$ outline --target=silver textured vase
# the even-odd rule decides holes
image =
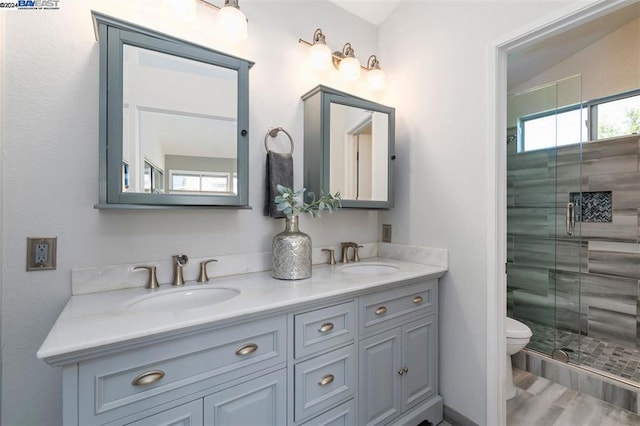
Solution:
[[[284,231],[274,236],[272,246],[272,277],[279,279],[294,280],[310,278],[312,270],[312,245],[311,238],[306,234],[299,231],[298,220],[298,216],[292,216],[291,218],[287,218]]]

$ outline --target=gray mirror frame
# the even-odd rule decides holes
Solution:
[[[99,145],[99,202],[94,208],[169,208],[176,207],[214,207],[249,208],[249,151],[249,70],[255,63],[235,57],[102,14],[92,10],[95,31],[100,47],[100,96],[99,104],[100,116]],[[124,44],[145,48],[234,70],[238,72],[238,102],[237,157],[238,193],[234,195],[204,195],[127,193],[121,191],[122,138],[122,104],[123,100],[122,89],[123,80],[122,69]]]
[[[330,107],[332,103],[355,107],[388,114],[389,118],[388,134],[388,172],[387,201],[361,200],[342,200],[341,205],[345,208],[376,209],[389,209],[393,207],[393,175],[395,155],[395,108],[383,105],[324,86],[320,85],[302,96],[304,103],[304,187],[318,196],[322,191],[327,192],[330,187]]]

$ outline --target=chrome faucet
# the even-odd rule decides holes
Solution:
[[[173,258],[173,275],[172,286],[182,286],[185,284],[183,274],[183,267],[188,261],[188,256],[183,254],[181,255],[175,255],[171,258]]]

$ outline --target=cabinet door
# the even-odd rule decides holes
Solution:
[[[402,411],[410,408],[422,401],[435,394],[436,384],[436,342],[437,337],[435,316],[431,316],[424,319],[413,322],[402,327],[402,349],[403,365],[407,370],[402,376]]]
[[[204,398],[204,424],[212,426],[280,426],[286,424],[286,370],[283,369],[227,389]]]
[[[197,400],[171,409],[170,409],[129,424],[128,426],[203,426],[203,402],[201,398]]]
[[[400,409],[400,382],[399,372],[402,368],[401,349],[400,340],[401,328],[396,328],[362,340],[359,344],[359,390],[360,394],[359,407],[360,419],[359,424],[374,425],[386,423],[398,414]]]

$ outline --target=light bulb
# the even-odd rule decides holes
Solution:
[[[358,59],[354,57],[348,56],[342,59],[339,65],[339,71],[341,75],[344,80],[349,81],[357,80],[360,76],[360,63]]]
[[[218,28],[221,33],[223,38],[229,41],[238,42],[247,39],[248,35],[247,28],[247,21],[246,17],[238,8],[228,5],[221,8],[218,12]]]
[[[374,91],[384,89],[386,84],[386,78],[385,73],[382,69],[378,68],[373,68],[368,71],[366,76],[368,85],[369,85],[370,89]]]
[[[332,64],[332,53],[330,48],[326,44],[322,43],[314,43],[309,50],[309,57],[311,65],[313,69],[320,70],[324,70],[329,68]]]

